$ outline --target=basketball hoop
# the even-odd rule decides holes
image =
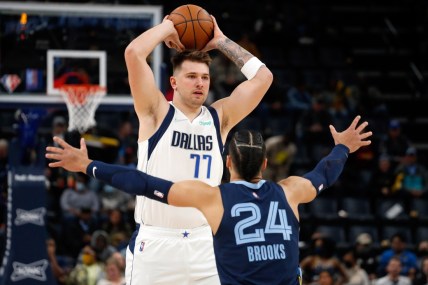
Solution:
[[[102,97],[104,97],[106,93],[106,88],[93,84],[65,84],[59,87],[60,92],[66,103],[69,115],[69,124],[68,131],[76,130],[82,134],[92,127],[96,126],[95,116],[95,112],[101,101]]]

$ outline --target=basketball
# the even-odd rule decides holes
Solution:
[[[213,35],[214,24],[210,14],[206,10],[199,6],[191,4],[187,4],[178,7],[172,11],[168,17],[174,24],[179,36],[181,42],[185,47],[186,49],[193,50],[202,50],[208,42],[212,39]]]

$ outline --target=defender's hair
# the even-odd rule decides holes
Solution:
[[[236,168],[239,175],[246,181],[251,181],[259,172],[261,170],[262,164],[266,156],[266,149],[262,135],[259,132],[246,130],[245,130],[235,132],[230,142],[229,147],[229,154],[233,163]]]
[[[212,61],[212,60],[210,56],[207,52],[205,52],[194,50],[184,50],[186,51],[176,53],[171,59],[172,66],[174,71],[179,68],[180,68],[183,62],[187,60],[194,62],[205,63],[209,67]]]

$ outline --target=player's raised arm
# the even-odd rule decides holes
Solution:
[[[106,183],[129,194],[140,195],[165,203],[181,207],[194,207],[199,209],[206,215],[209,222],[215,218],[218,223],[221,218],[222,205],[220,192],[218,187],[213,187],[203,182],[194,180],[190,181],[173,182],[152,176],[136,169],[124,166],[108,164],[100,161],[96,161],[89,159],[85,142],[83,137],[80,142],[80,149],[71,146],[62,139],[58,137],[53,137],[54,141],[60,145],[60,147],[46,147],[46,158],[56,160],[48,165],[54,168],[61,167],[72,172],[81,172]]]
[[[279,182],[285,188],[290,204],[297,210],[298,204],[312,201],[319,192],[331,186],[336,182],[343,170],[349,154],[355,152],[361,147],[370,145],[371,141],[367,139],[372,135],[372,131],[364,131],[368,124],[366,121],[358,125],[361,116],[356,116],[350,126],[345,130],[341,132],[337,132],[335,128],[330,125],[330,130],[334,140],[335,144],[331,152],[318,163],[313,170],[303,175],[303,177],[292,176]]]
[[[60,145],[60,147],[47,147],[46,158],[56,161],[49,163],[50,168],[61,167],[72,172],[81,172],[93,177],[124,191],[131,194],[148,196],[150,198],[157,198],[158,201],[166,202],[167,195],[172,182],[161,179],[158,179],[136,169],[124,166],[107,164],[100,161],[94,161],[88,158],[86,145],[83,137],[80,142],[80,149],[75,148],[67,143],[62,139],[58,137],[53,137],[54,141]],[[147,191],[152,189],[156,188],[158,192],[152,190],[149,195]]]
[[[223,206],[220,191],[218,187],[213,187],[201,181],[193,180],[174,182],[152,176],[138,170],[124,166],[108,164],[98,161],[92,161],[87,167],[86,174],[104,182],[130,194],[141,195],[160,202],[180,207],[193,207],[199,209],[204,215],[215,234],[223,215]]]
[[[214,37],[207,45],[204,50],[216,49],[220,51],[234,63],[243,73],[247,79],[236,87],[228,97],[216,101],[211,105],[218,111],[222,125],[222,134],[226,134],[238,123],[255,109],[272,84],[273,78],[272,72],[256,57],[239,45],[224,35],[220,29],[214,17],[213,16],[214,26]]]
[[[148,61],[148,57],[158,45],[165,41],[178,50],[182,50],[183,46],[178,39],[178,35],[171,21],[165,18],[162,23],[151,28],[140,35],[131,42],[127,47],[125,51],[125,59],[128,72],[128,76],[131,92],[134,99],[134,107],[140,120],[144,120],[150,124],[156,124],[156,120],[165,116],[168,106],[167,102],[163,94],[158,88],[156,84],[154,75]],[[147,116],[152,117],[152,121],[148,121]],[[155,125],[150,127],[155,128]]]

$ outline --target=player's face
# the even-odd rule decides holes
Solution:
[[[172,86],[176,93],[184,103],[189,104],[193,106],[201,106],[205,101],[207,97],[210,85],[210,80],[209,69],[206,64],[197,62],[185,61],[182,65],[179,71],[175,73],[174,79],[176,79],[171,81]]]

